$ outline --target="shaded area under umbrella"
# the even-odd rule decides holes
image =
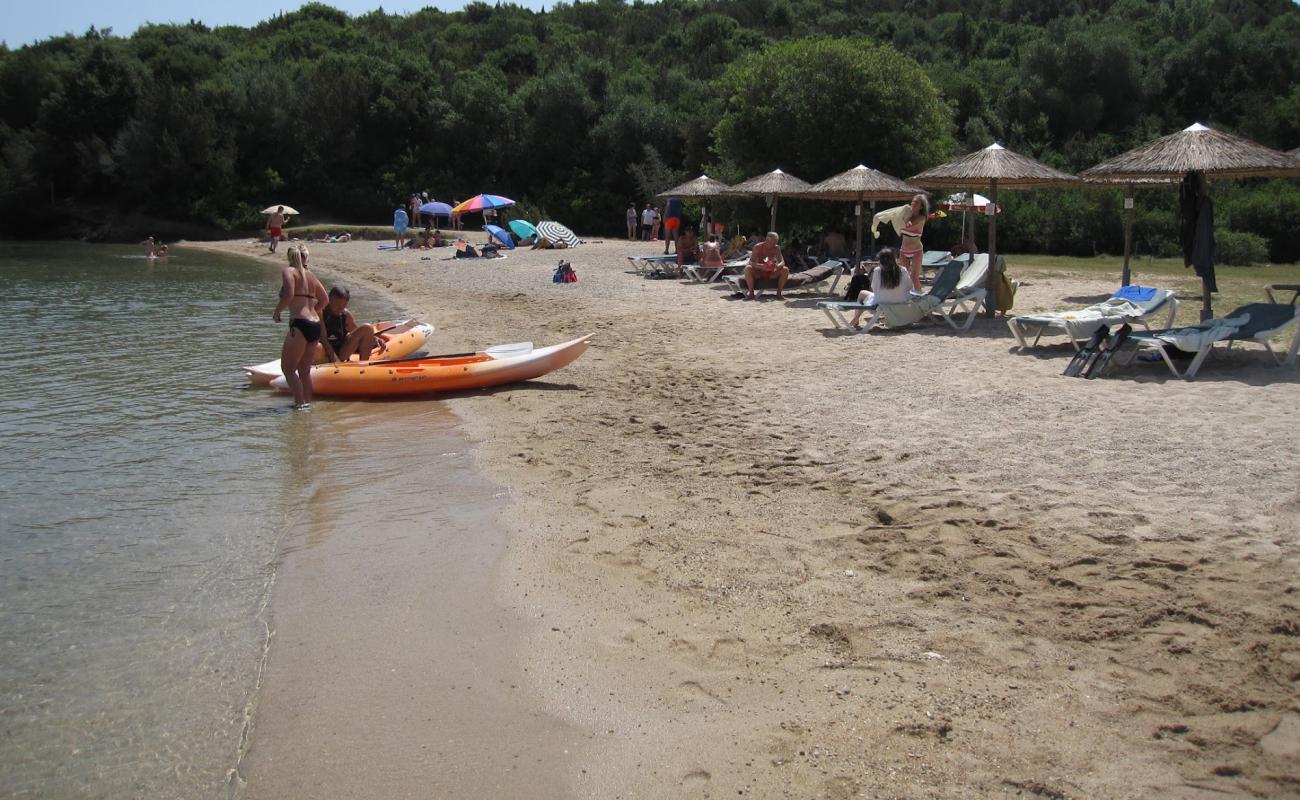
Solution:
[[[724,191],[724,195],[753,196],[760,196],[765,198],[770,208],[770,231],[775,231],[779,197],[803,197],[813,186],[794,176],[787,174],[778,168],[735,185]]]
[[[1100,163],[1084,171],[1080,177],[1089,183],[1132,184],[1137,181],[1180,182],[1188,193],[1205,177],[1232,179],[1254,177],[1300,177],[1300,157],[1274,150],[1251,140],[1218,131],[1198,122],[1180,131],[1160,138]],[[1202,320],[1212,317],[1212,295],[1215,285],[1212,257],[1207,266],[1199,256],[1197,274],[1202,278],[1203,304],[1200,315]],[[1188,265],[1193,261],[1187,236],[1184,232],[1184,259]],[[1129,258],[1129,236],[1126,235],[1126,266]],[[1212,213],[1212,203],[1198,205]],[[1198,220],[1192,219],[1189,226],[1195,231]],[[1126,212],[1130,204],[1126,197]]]
[[[972,190],[987,187],[991,206],[985,207],[988,221],[988,245],[989,269],[987,273],[985,316],[992,317],[995,312],[997,214],[987,212],[998,209],[998,188],[1013,189],[1061,187],[1077,185],[1078,179],[1031,158],[1007,149],[996,142],[983,149],[925,171],[908,179],[913,182],[927,186]]]
[[[485,231],[489,236],[489,242],[495,240],[508,249],[515,249],[515,244],[511,234],[501,227],[490,224],[484,226]]]
[[[449,204],[437,201],[431,201],[421,205],[418,209],[421,214],[437,217],[450,217],[453,208]]]
[[[855,248],[855,264],[860,263],[863,255],[862,241],[864,220],[862,201],[869,200],[872,214],[877,200],[908,200],[923,191],[900,179],[860,164],[853,168],[816,184],[797,196],[812,199],[855,202],[856,231]]]
[[[521,240],[537,235],[537,228],[530,223],[521,219],[516,220],[511,220],[508,224],[509,229]]]

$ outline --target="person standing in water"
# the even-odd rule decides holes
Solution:
[[[270,238],[269,252],[275,253],[279,241],[282,235],[286,219],[284,212],[284,206],[278,206],[276,211],[271,213],[268,217],[267,228]]]
[[[917,194],[912,199],[906,223],[901,231],[901,242],[897,258],[898,264],[909,272],[913,291],[921,291],[920,279],[922,270],[923,253],[922,234],[929,215],[929,205],[927,197],[922,194]]]
[[[141,243],[144,247],[145,258],[154,259],[157,255],[157,244],[154,236],[150,236]]]
[[[297,248],[291,247],[288,251],[288,265],[282,269],[282,284],[279,301],[273,313],[273,320],[278,323],[281,319],[281,312],[287,308],[290,313],[289,329],[282,346],[281,369],[294,398],[293,406],[294,410],[309,410],[312,397],[311,384],[311,369],[323,331],[319,313],[330,302],[327,293],[319,279],[307,269]]]

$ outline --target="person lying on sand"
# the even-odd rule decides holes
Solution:
[[[554,242],[543,236],[538,236],[537,241],[533,244],[531,249],[535,250],[540,249],[567,249],[568,245],[563,241]]]

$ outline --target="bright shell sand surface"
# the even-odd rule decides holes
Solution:
[[[1215,358],[1191,384],[1147,364],[1093,382],[1059,377],[1070,350],[1059,342],[1020,356],[1003,321],[980,321],[964,336],[934,326],[854,338],[832,335],[812,299],[735,303],[717,288],[631,276],[626,256],[663,247],[611,241],[565,252],[513,252],[505,261],[456,263],[433,253],[384,253],[365,242],[314,247],[316,263],[401,295],[403,305],[436,322],[447,351],[527,338],[545,344],[595,332],[588,354],[560,372],[506,391],[447,400],[479,441],[478,461],[511,489],[510,537],[499,594],[535,619],[525,666],[552,711],[578,722],[590,737],[569,773],[579,796],[596,798],[1053,796],[1110,798],[1294,795],[1300,750],[1298,609],[1300,370],[1272,368],[1258,351]],[[1017,296],[1017,310],[1080,306],[1115,288],[1119,265],[1113,274],[1036,276]],[[580,282],[557,287],[549,278],[560,256],[572,261]],[[247,242],[229,242],[221,250],[256,255]]]

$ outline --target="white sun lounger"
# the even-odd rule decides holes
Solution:
[[[742,271],[748,263],[748,256],[725,261],[723,265],[716,267],[704,266],[700,264],[693,264],[685,265],[683,269],[687,277],[696,283],[710,283],[717,280],[727,273]]]
[[[1263,345],[1278,365],[1294,365],[1300,352],[1300,306],[1272,303],[1252,303],[1238,308],[1226,317],[1211,319],[1186,328],[1132,332],[1128,340],[1137,344],[1136,352],[1147,351],[1158,352],[1166,365],[1174,375],[1189,380],[1194,378],[1219,341],[1229,342],[1223,351],[1230,350],[1235,343],[1251,341]],[[1270,340],[1289,327],[1295,327],[1296,331],[1284,357],[1274,350]],[[1180,372],[1169,352],[1169,345],[1195,354],[1184,371]]]
[[[643,276],[662,273],[667,271],[675,274],[677,270],[676,255],[652,255],[650,256],[631,256],[627,257],[637,274]]]
[[[939,311],[951,294],[955,296],[962,273],[962,263],[953,262],[944,266],[935,279],[928,293],[914,293],[912,300],[906,303],[866,304],[849,301],[822,301],[816,304],[827,316],[835,328],[848,332],[868,332],[882,321],[891,328],[904,327]],[[846,314],[859,312],[871,315],[861,328],[855,329]]]
[[[1173,292],[1166,289],[1153,289],[1154,294],[1147,300],[1134,300],[1119,296],[1122,290],[1106,300],[1078,310],[1034,313],[1008,318],[1007,323],[1021,350],[1035,346],[1047,331],[1061,331],[1067,335],[1076,351],[1098,328],[1122,323],[1139,324],[1150,330],[1148,319],[1165,310],[1167,314],[1162,327],[1168,328],[1172,325],[1179,303]],[[1034,339],[1030,342],[1026,339],[1032,332]]]

